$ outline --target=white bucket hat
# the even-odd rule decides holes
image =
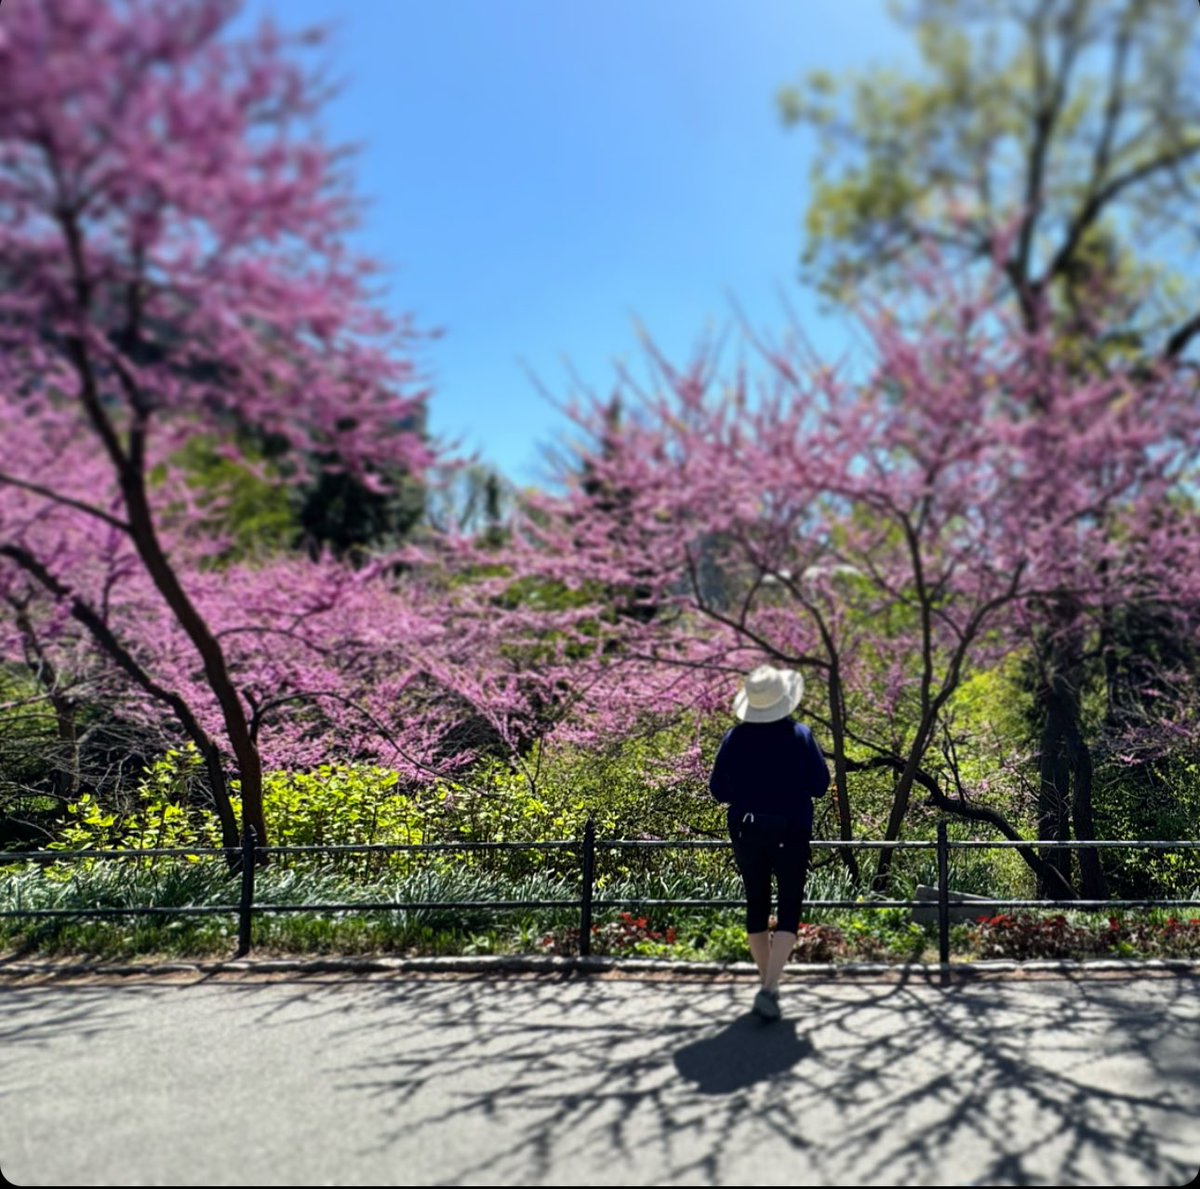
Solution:
[[[765,723],[782,719],[791,714],[802,698],[804,689],[804,679],[798,671],[782,670],[766,665],[755,668],[746,678],[734,701],[734,714],[742,721],[754,723]]]

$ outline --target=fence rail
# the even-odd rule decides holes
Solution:
[[[220,857],[241,868],[241,892],[238,904],[0,910],[0,918],[29,918],[236,915],[238,919],[238,958],[249,954],[252,944],[252,919],[257,914],[304,912],[353,912],[482,909],[501,911],[538,908],[573,909],[579,912],[579,955],[589,956],[594,910],[637,907],[739,907],[743,900],[723,898],[595,898],[595,863],[597,850],[652,849],[729,849],[728,840],[596,839],[594,824],[589,818],[582,839],[539,842],[460,842],[405,844],[361,844],[259,847],[253,829],[247,830],[241,848],[151,848],[140,850],[101,850],[0,852],[0,864],[65,862],[73,859],[130,860],[164,857]],[[458,852],[473,851],[576,851],[581,857],[580,896],[574,899],[542,900],[369,901],[342,903],[258,904],[254,902],[257,861],[265,855]],[[1200,849],[1199,840],[955,840],[948,840],[946,821],[939,821],[934,840],[812,840],[812,849],[863,849],[930,850],[936,852],[939,961],[948,965],[950,912],[949,859],[952,850],[1020,848],[1186,850]],[[1064,908],[1087,911],[1137,907],[1200,907],[1200,899],[1174,898],[1111,899],[1004,899],[972,896],[964,902],[955,898],[954,907],[975,909]],[[807,900],[807,907],[837,909],[931,908],[930,900],[876,898],[865,900]]]

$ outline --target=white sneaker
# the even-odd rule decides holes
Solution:
[[[752,1010],[765,1019],[772,1020],[781,1018],[781,1012],[778,991],[772,991],[762,987],[755,996]]]

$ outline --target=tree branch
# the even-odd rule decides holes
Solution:
[[[26,490],[60,504],[88,514],[127,534],[130,532],[130,525],[126,521],[90,504],[61,494],[39,484],[31,482],[0,472],[0,486],[5,484]]]

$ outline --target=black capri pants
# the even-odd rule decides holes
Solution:
[[[743,881],[747,900],[746,917],[747,932],[752,934],[767,931],[770,912],[773,875],[778,887],[777,930],[787,932],[798,932],[810,854],[810,832],[799,825],[769,826],[736,820],[731,813],[729,827],[735,860]]]

